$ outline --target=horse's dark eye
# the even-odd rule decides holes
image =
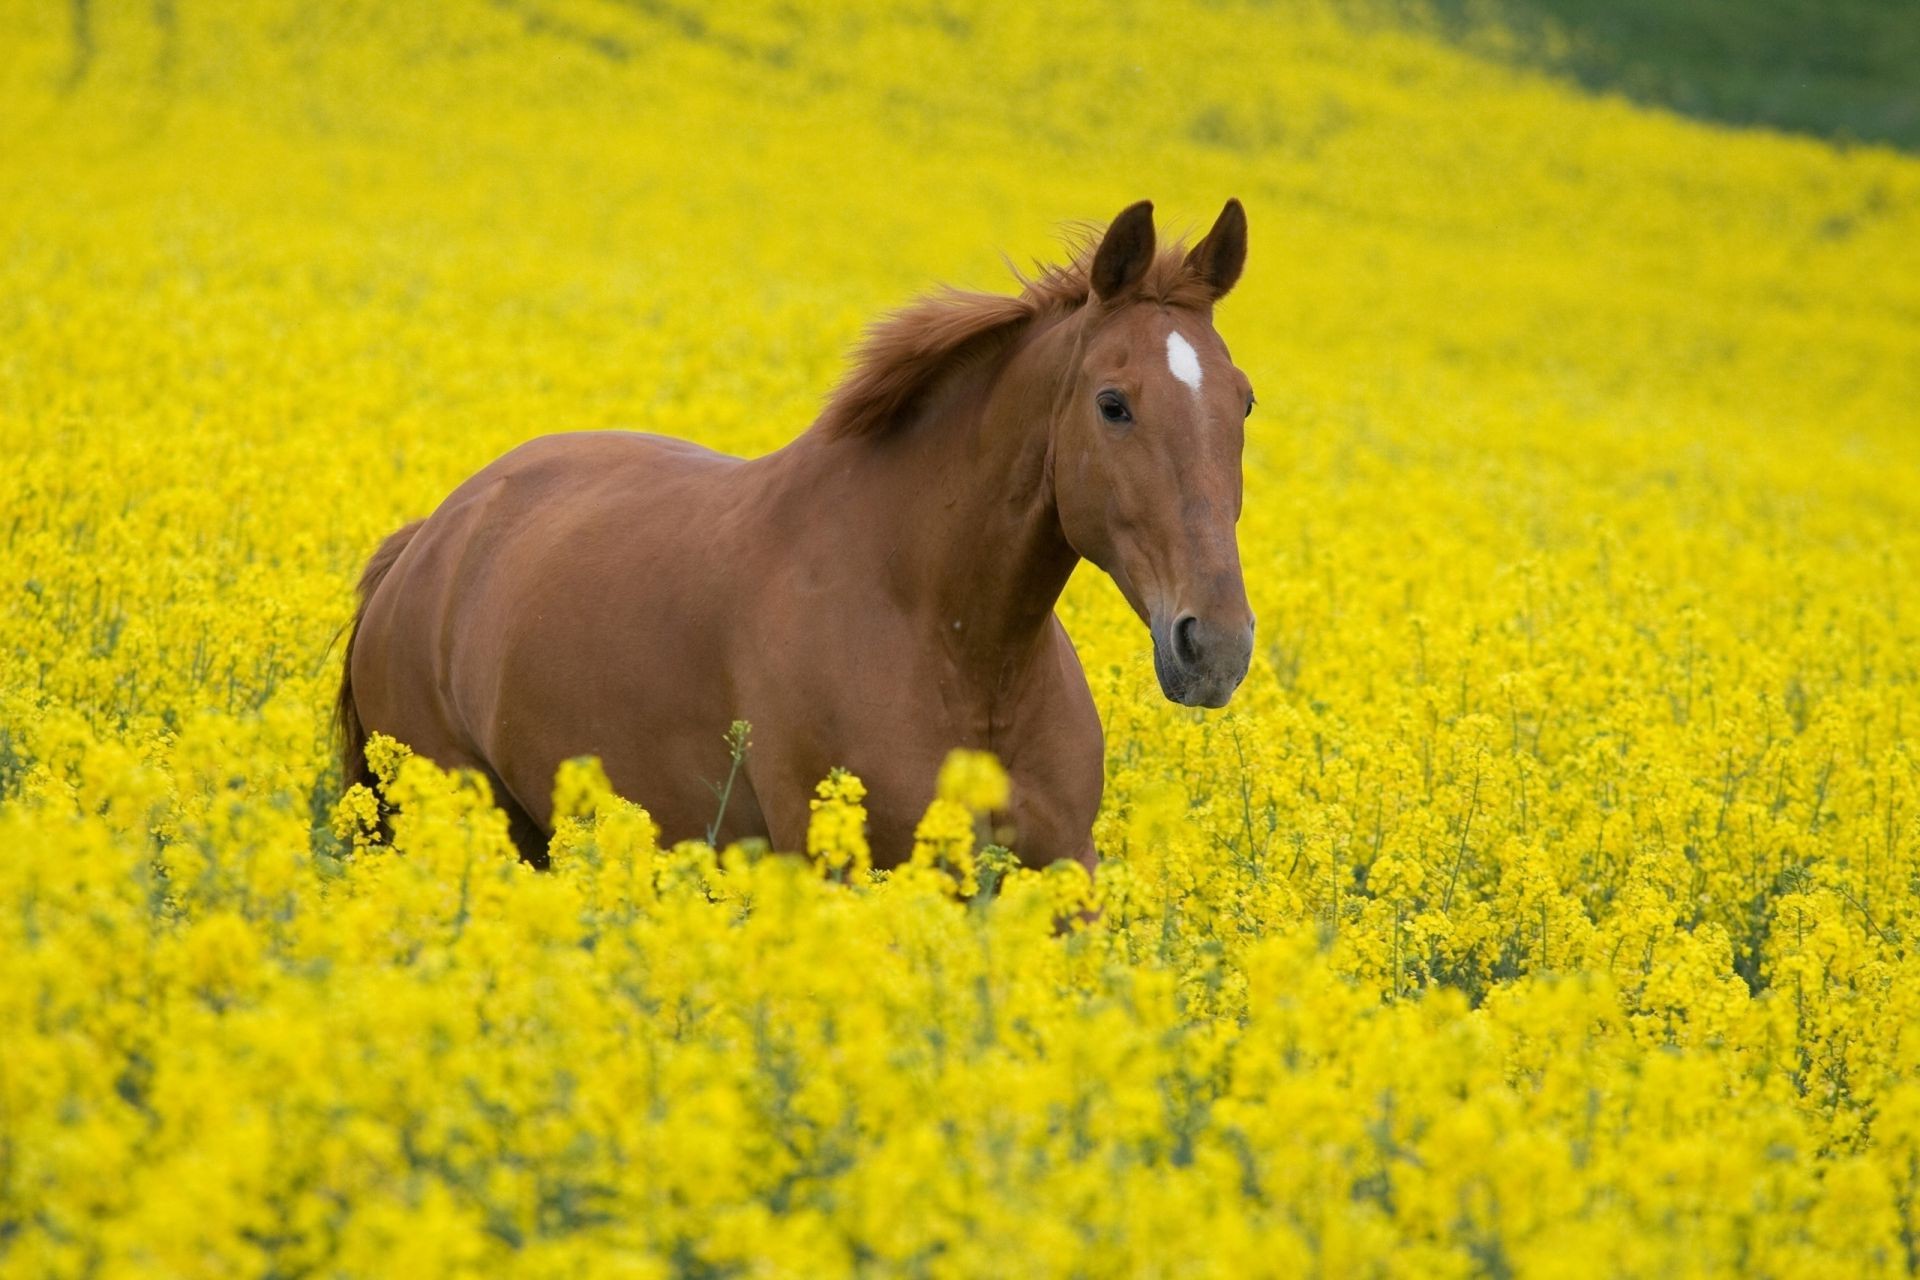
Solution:
[[[1247,402],[1245,416],[1250,417],[1256,403],[1256,399],[1250,395]]]
[[[1110,423],[1120,424],[1131,421],[1131,414],[1124,398],[1117,392],[1105,391],[1098,396],[1097,403],[1103,418]]]

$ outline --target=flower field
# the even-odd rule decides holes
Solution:
[[[1896,150],[1704,124],[1564,86],[1395,9],[1286,3],[684,7],[673,2],[162,0],[0,9],[0,1274],[26,1276],[1916,1276],[1920,1259],[1920,160]],[[1062,607],[1107,727],[1100,872],[1023,870],[985,850],[970,898],[933,862],[866,877],[858,783],[825,779],[803,856],[659,845],[648,817],[583,762],[563,770],[552,872],[519,865],[483,789],[382,743],[392,840],[342,795],[329,715],[355,576],[380,538],[516,442],[556,429],[656,429],[745,454],[772,449],[812,421],[865,321],[937,281],[1011,290],[1001,258],[1055,258],[1060,226],[1143,198],[1199,231],[1229,194],[1247,202],[1253,252],[1217,324],[1256,387],[1240,537],[1260,647],[1232,708],[1201,714],[1161,699],[1146,634],[1108,579],[1083,566]],[[923,831],[961,864],[996,770],[960,759]]]

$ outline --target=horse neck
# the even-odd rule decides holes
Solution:
[[[873,527],[885,542],[885,581],[891,597],[938,632],[964,672],[996,688],[1017,677],[1047,632],[1053,609],[1078,559],[1062,531],[1050,473],[1049,428],[1073,339],[1066,325],[1042,322],[1013,337],[992,358],[961,366],[937,382],[914,419],[877,438],[835,442],[863,454],[856,472],[868,489],[862,500],[880,503],[885,514]]]

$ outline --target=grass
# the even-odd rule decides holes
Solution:
[[[1836,140],[1887,144],[1910,150],[1920,147],[1920,3],[1910,0],[1534,0],[1434,0],[1439,23],[1452,36],[1480,46],[1496,29],[1506,57],[1568,76],[1590,91],[1620,93],[1638,102],[1725,123],[1807,133]]]

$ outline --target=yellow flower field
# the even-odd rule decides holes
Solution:
[[[168,0],[0,10],[0,1273],[24,1276],[1593,1276],[1914,1276],[1920,1268],[1920,161],[1896,151],[1706,125],[1571,88],[1439,39],[1406,13],[1294,2],[687,6],[602,0]],[[1160,698],[1145,633],[1108,580],[1083,567],[1063,608],[1108,728],[1101,873],[1021,871],[968,837],[997,780],[990,762],[960,760],[925,827],[922,865],[869,878],[857,779],[824,779],[806,857],[657,845],[649,819],[583,763],[563,771],[553,872],[523,868],[478,786],[387,748],[392,845],[343,803],[328,717],[354,578],[380,537],[512,444],[553,429],[640,428],[763,452],[812,420],[865,320],[937,281],[1011,289],[999,256],[1054,257],[1061,226],[1144,198],[1198,230],[1231,194],[1248,204],[1253,254],[1218,326],[1256,386],[1241,537],[1261,648],[1231,710],[1198,714]]]

